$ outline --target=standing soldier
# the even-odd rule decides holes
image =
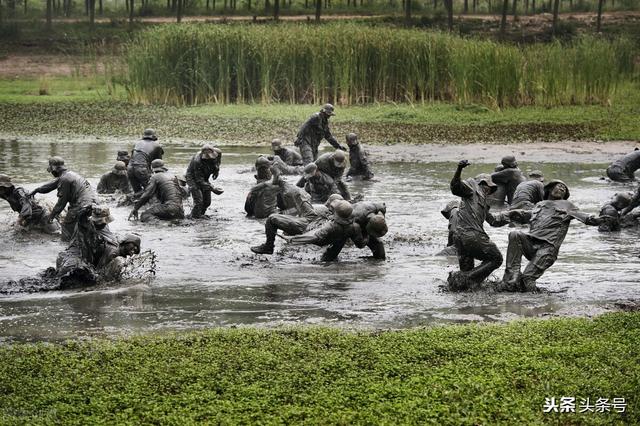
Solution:
[[[195,219],[203,216],[211,203],[211,191],[219,195],[224,191],[220,189],[212,186],[209,182],[209,177],[213,180],[218,178],[222,154],[221,150],[210,145],[206,144],[201,148],[201,152],[193,156],[186,172],[186,179],[191,191],[194,204],[190,217]]]
[[[112,194],[118,191],[122,192],[123,194],[127,194],[131,192],[131,190],[127,174],[125,162],[117,161],[111,171],[103,175],[100,180],[97,187],[97,192],[100,194]]]
[[[162,159],[164,152],[162,147],[157,141],[156,132],[152,129],[145,129],[142,140],[136,143],[132,151],[131,159],[128,166],[128,176],[133,190],[136,194],[145,189],[149,182],[151,175],[151,164],[154,159]]]
[[[298,132],[295,144],[300,150],[304,165],[308,164],[316,160],[318,156],[318,148],[322,139],[326,139],[334,148],[347,151],[346,147],[341,146],[331,133],[329,127],[328,118],[335,115],[333,105],[329,104],[325,104],[319,113],[314,113],[302,126]]]
[[[299,166],[303,165],[303,161],[301,156],[299,153],[292,149],[284,147],[280,139],[273,139],[271,143],[273,152],[276,156],[280,157],[285,164],[289,166]]]
[[[150,200],[155,194],[158,199],[159,203],[153,205],[144,211],[141,215],[140,220],[145,223],[154,217],[164,220],[180,219],[184,218],[183,203],[183,198],[180,185],[177,177],[173,174],[169,173],[162,160],[157,159],[152,162],[151,168],[154,174],[150,179],[147,187],[138,201],[134,204],[134,208],[129,217],[130,218],[138,219],[138,210]]]
[[[355,133],[349,133],[346,137],[347,144],[349,148],[349,155],[350,167],[347,173],[347,178],[354,176],[362,176],[363,181],[372,179],[374,175],[370,168],[367,156],[367,154],[363,148],[359,143]]]
[[[31,197],[37,193],[48,193],[57,189],[58,201],[46,221],[51,224],[60,214],[69,203],[69,208],[62,224],[62,239],[66,241],[70,240],[73,234],[78,219],[78,215],[88,206],[97,203],[97,196],[86,179],[72,171],[68,171],[64,164],[64,160],[58,156],[49,158],[49,165],[47,169],[56,179],[33,190],[30,194]]]

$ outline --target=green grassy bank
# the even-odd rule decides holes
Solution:
[[[0,133],[5,137],[47,135],[93,135],[103,137],[136,136],[146,127],[155,127],[162,138],[182,138],[248,144],[267,142],[276,136],[292,142],[301,123],[312,113],[318,110],[320,106],[275,104],[265,105],[207,105],[192,107],[136,105],[126,101],[126,89],[101,78],[52,78],[45,80],[0,80]],[[377,104],[366,106],[338,107],[336,116],[332,121],[332,131],[340,138],[352,131],[359,133],[363,142],[372,144],[445,142],[450,143],[494,142],[500,143],[532,141],[585,140],[640,140],[640,86],[630,84],[621,89],[611,105],[564,106],[549,108],[532,106],[494,110],[482,106],[441,103],[425,104]],[[46,94],[40,95],[41,89],[46,89]]]
[[[193,424],[203,422],[222,424],[403,424],[636,424],[640,423],[640,353],[637,344],[640,338],[640,313],[614,313],[591,319],[528,320],[502,325],[465,325],[383,332],[349,332],[322,328],[266,329],[221,329],[166,335],[149,335],[112,341],[69,342],[62,344],[19,344],[0,348],[0,424]],[[580,400],[590,398],[592,404],[599,398],[626,398],[626,413],[578,412]],[[576,397],[576,413],[542,413],[547,398]]]

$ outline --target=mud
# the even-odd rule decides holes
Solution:
[[[569,184],[574,204],[595,215],[606,200],[620,190],[633,190],[633,185],[612,184],[601,179],[610,160],[633,149],[633,142],[607,144],[517,145],[395,146],[369,147],[377,182],[350,181],[351,193],[386,202],[389,233],[383,238],[389,258],[385,261],[371,260],[369,251],[345,246],[338,263],[320,263],[322,249],[315,247],[289,247],[278,238],[274,256],[253,255],[248,248],[264,240],[264,220],[246,219],[243,209],[245,195],[254,181],[252,173],[242,173],[260,153],[269,153],[269,147],[223,147],[224,157],[218,184],[226,191],[213,199],[209,220],[150,224],[126,221],[132,207],[117,207],[114,198],[105,198],[116,220],[109,225],[116,234],[134,232],[142,235],[142,249],[155,251],[155,277],[83,289],[0,295],[0,341],[49,340],[98,335],[123,335],[159,330],[244,325],[319,324],[361,328],[398,328],[437,323],[477,321],[506,321],[524,317],[589,316],[636,303],[640,269],[638,265],[637,228],[607,235],[577,223],[571,225],[557,262],[537,283],[545,292],[533,294],[474,291],[459,293],[443,291],[449,272],[457,270],[455,257],[434,256],[447,245],[447,223],[440,214],[441,207],[453,198],[447,186],[457,160],[464,156],[474,163],[465,170],[465,177],[492,170],[506,152],[515,154],[524,170],[541,169],[547,178],[560,178]],[[131,148],[134,141],[86,138],[82,140],[39,137],[0,142],[0,171],[11,174],[15,182],[31,189],[50,179],[46,172],[47,156],[60,155],[66,158],[70,168],[86,176],[95,186],[101,174],[111,168],[118,149]],[[65,247],[60,241],[49,236],[24,234],[13,225],[16,217],[4,203],[0,207],[0,282],[30,278],[54,264],[57,253]],[[184,173],[189,159],[203,141],[174,140],[166,146],[166,163],[172,172]],[[509,227],[486,229],[504,255]],[[498,280],[504,271],[504,264],[491,279]],[[43,198],[53,203],[54,192]]]

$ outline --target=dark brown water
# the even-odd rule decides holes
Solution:
[[[264,241],[264,222],[245,218],[243,210],[245,195],[255,179],[248,170],[258,154],[269,152],[267,147],[254,148],[224,147],[223,166],[217,183],[225,189],[224,195],[215,198],[209,212],[212,220],[158,225],[126,222],[130,209],[111,206],[116,220],[110,226],[115,233],[137,232],[142,235],[144,249],[153,249],[158,256],[157,278],[150,282],[74,291],[0,296],[0,341],[72,338],[87,335],[119,335],[158,330],[240,325],[318,324],[370,328],[399,328],[443,322],[502,321],[515,318],[551,315],[590,315],[608,308],[616,301],[637,298],[640,276],[638,230],[608,235],[574,221],[555,265],[538,281],[540,286],[553,291],[567,290],[556,294],[499,294],[488,292],[453,294],[441,290],[448,273],[456,267],[456,259],[433,256],[446,245],[447,224],[438,211],[452,197],[447,186],[456,163],[375,162],[376,183],[351,183],[352,193],[363,193],[368,200],[387,202],[389,231],[385,239],[389,259],[381,262],[367,259],[369,252],[346,247],[338,263],[320,263],[321,248],[286,248],[279,239],[275,256],[253,255],[248,246]],[[30,189],[51,179],[46,170],[48,156],[63,155],[70,169],[85,175],[95,185],[100,175],[112,167],[117,149],[130,148],[133,141],[91,140],[85,141],[26,139],[16,142],[0,142],[0,173],[9,173],[17,183]],[[56,254],[65,247],[57,238],[24,235],[12,225],[16,218],[6,204],[0,204],[0,281],[30,276],[55,263]],[[617,191],[630,188],[601,182],[605,164],[555,163],[551,155],[547,164],[520,163],[523,170],[541,169],[547,178],[561,178],[570,185],[572,201],[587,212],[597,213],[601,204]],[[192,154],[198,150],[199,144],[173,142],[167,145],[165,160],[172,172],[183,173]],[[509,228],[487,228],[491,237],[505,255]],[[494,164],[475,164],[465,170],[466,176],[493,169]],[[42,198],[55,203],[55,192]],[[501,278],[503,267],[495,275]]]

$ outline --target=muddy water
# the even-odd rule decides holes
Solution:
[[[145,248],[157,252],[159,267],[154,281],[87,290],[0,296],[0,341],[54,339],[93,335],[119,335],[158,330],[243,325],[318,324],[371,328],[397,328],[443,322],[498,321],[549,315],[591,315],[610,308],[616,300],[636,299],[640,277],[638,231],[607,235],[574,221],[556,263],[539,281],[539,286],[561,293],[527,295],[484,292],[453,294],[441,290],[449,271],[455,269],[456,259],[433,256],[446,245],[447,224],[438,211],[451,197],[448,184],[455,162],[412,162],[385,149],[384,158],[373,156],[377,181],[372,183],[355,182],[350,186],[353,193],[363,193],[367,199],[387,202],[389,232],[385,239],[389,259],[380,262],[365,258],[370,253],[347,246],[338,263],[320,263],[321,250],[314,247],[288,249],[278,240],[275,256],[253,255],[248,246],[264,241],[263,221],[247,219],[242,212],[245,195],[254,180],[247,168],[266,147],[224,147],[223,165],[218,182],[226,192],[214,198],[209,221],[154,225],[126,221],[130,208],[111,207],[116,220],[110,226],[115,233],[139,232]],[[132,145],[133,141],[75,140],[22,139],[18,142],[0,141],[0,172],[11,174],[16,182],[30,189],[50,179],[45,164],[50,155],[63,155],[71,169],[85,175],[95,185],[100,175],[110,169],[117,150]],[[0,208],[0,281],[30,276],[55,263],[56,254],[65,247],[57,238],[24,235],[12,225],[16,217],[4,203]],[[523,170],[542,169],[546,176],[563,179],[569,184],[573,202],[588,212],[597,212],[602,202],[624,187],[608,184],[598,179],[603,173],[605,163],[560,163],[560,157],[551,154],[546,163],[521,163]],[[182,173],[198,144],[173,141],[167,146],[165,159],[172,172]],[[504,255],[510,228],[486,228]],[[493,169],[494,163],[472,164],[464,173],[468,176]],[[54,193],[42,197],[52,203],[56,200]]]

